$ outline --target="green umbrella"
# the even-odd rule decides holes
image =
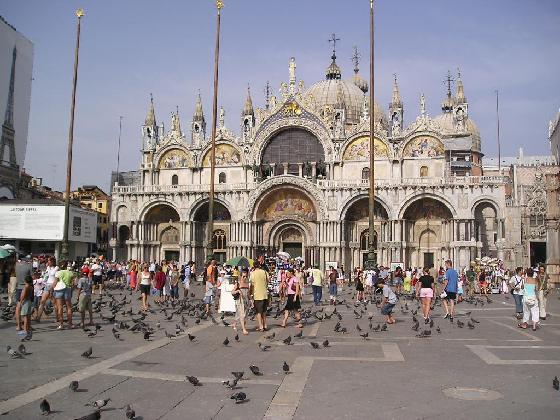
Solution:
[[[6,249],[0,248],[0,259],[5,258],[11,255],[12,255],[12,253]]]
[[[224,263],[233,267],[240,267],[238,266],[245,267],[249,268],[248,267],[252,266],[252,261],[242,256],[239,256],[232,258]]]

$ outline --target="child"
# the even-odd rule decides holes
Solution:
[[[360,302],[364,300],[364,288],[362,275],[360,272],[356,280],[356,289],[357,293],[356,298],[356,302]]]
[[[91,298],[93,283],[93,273],[91,270],[86,277],[86,275],[82,275],[78,281],[77,287],[80,291],[79,296],[78,306],[81,317],[81,327],[84,328],[85,326],[85,313],[87,309],[89,312],[89,325],[93,325],[92,312],[92,305]]]
[[[378,287],[383,287],[383,295],[384,299],[383,306],[381,310],[381,313],[386,316],[386,324],[393,324],[396,322],[392,314],[393,309],[397,302],[397,296],[390,287],[385,283],[385,279],[380,278],[378,282]]]
[[[24,340],[30,340],[32,335],[31,328],[31,315],[32,313],[34,296],[33,279],[31,276],[26,276],[25,280],[25,284],[21,294],[20,301],[20,315],[23,321],[23,334],[25,334]]]
[[[463,298],[462,299],[463,293],[463,286],[465,278],[465,273],[463,272],[459,279],[458,283],[457,298],[457,303],[462,302]]]
[[[42,299],[45,284],[45,280],[39,271],[34,272],[32,278],[33,278],[33,282],[34,296],[33,305],[34,321],[40,322],[37,316],[38,314],[39,306]]]

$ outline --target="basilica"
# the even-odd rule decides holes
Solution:
[[[241,255],[250,257],[284,251],[303,258],[307,265],[325,266],[332,261],[349,269],[364,266],[369,238],[373,234],[377,262],[386,266],[397,263],[407,267],[442,264],[445,259],[451,259],[457,267],[464,267],[477,257],[489,256],[501,259],[509,266],[528,263],[529,245],[521,240],[521,212],[517,220],[512,214],[512,180],[505,171],[494,171],[490,176],[483,169],[480,132],[472,119],[461,75],[456,75],[454,87],[449,76],[447,92],[442,92],[441,114],[432,117],[426,113],[424,96],[420,97],[417,114],[410,124],[404,124],[404,110],[397,79],[393,81],[391,102],[387,109],[369,101],[368,84],[361,76],[356,62],[353,76],[344,78],[334,53],[322,79],[308,86],[296,77],[296,59],[290,58],[288,68],[289,80],[281,84],[278,96],[267,95],[264,108],[255,108],[249,90],[241,113],[239,135],[226,127],[222,108],[217,126],[213,249],[219,261]],[[115,259],[167,260],[204,262],[210,176],[210,132],[199,95],[189,128],[182,128],[178,113],[173,114],[169,130],[157,122],[153,99],[142,129],[142,164],[131,176],[118,178],[112,189],[112,211],[113,235],[110,243]],[[369,147],[370,107],[375,121],[375,231],[368,230]],[[543,230],[536,240],[546,243],[547,225],[542,215]]]

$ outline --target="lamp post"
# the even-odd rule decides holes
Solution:
[[[63,236],[60,257],[61,260],[67,260],[69,257],[69,245],[68,240],[69,218],[70,193],[71,187],[72,165],[72,155],[74,128],[75,105],[77,81],[78,71],[79,55],[81,19],[84,15],[84,10],[80,8],[76,11],[77,21],[77,33],[75,51],[72,94],[69,133],[68,139],[67,162],[66,189],[65,192],[65,204],[64,219]]]
[[[368,252],[367,269],[373,269],[376,263],[375,251],[374,234],[375,224],[374,226],[375,194],[375,169],[374,164],[375,160],[374,135],[375,123],[374,100],[374,0],[370,0],[370,108],[370,132],[369,143],[370,147],[369,196],[369,231]]]
[[[212,118],[211,143],[210,158],[211,171],[210,174],[210,187],[208,207],[207,238],[206,250],[207,248],[207,259],[211,259],[213,256],[213,245],[212,247],[213,229],[214,214],[215,168],[216,162],[215,157],[217,114],[218,86],[219,66],[220,33],[221,17],[221,10],[223,7],[223,0],[216,0],[217,16],[216,38],[214,64],[214,84]]]

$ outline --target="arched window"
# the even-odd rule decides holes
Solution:
[[[369,234],[369,230],[367,230],[362,233],[360,240],[360,247],[361,251],[368,251],[369,249],[369,240],[370,236]],[[374,230],[374,236],[373,240],[375,250],[377,247],[377,234]]]
[[[428,177],[428,167],[426,166],[422,166],[420,169],[420,177]]]
[[[178,175],[174,174],[176,175],[173,175],[171,180],[171,184],[175,186],[176,185],[178,185]]]
[[[212,245],[214,252],[225,252],[227,244],[225,231],[221,229],[214,231],[213,237],[212,240]]]
[[[370,169],[367,167],[366,167],[362,169],[362,180],[369,180],[370,174]]]
[[[226,174],[224,172],[220,172],[218,177],[218,181],[221,185],[222,183],[225,184],[226,182]]]

